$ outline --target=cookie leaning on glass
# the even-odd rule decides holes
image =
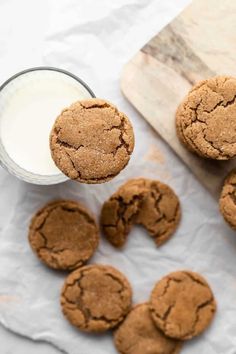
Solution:
[[[176,116],[176,128],[177,134],[180,140],[186,148],[202,157],[219,160],[228,160],[236,157],[236,78],[223,76],[218,76],[200,82],[194,86],[177,109]]]
[[[126,115],[118,110],[114,105],[104,100],[94,98],[86,100],[79,101],[64,109],[56,120],[51,132],[50,141],[51,154],[55,163],[60,170],[71,179],[84,183],[94,184],[106,182],[110,180],[118,174],[128,163],[134,148],[134,137],[132,125]]]

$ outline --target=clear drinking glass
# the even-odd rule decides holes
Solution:
[[[32,83],[37,85],[37,81],[42,75],[43,70],[46,74],[53,76],[56,72],[67,84],[80,85],[80,89],[84,90],[84,94],[88,97],[96,97],[92,91],[85,82],[76,76],[64,70],[52,67],[44,67],[37,67],[28,69],[20,72],[16,74],[10,78],[0,86],[0,124],[1,122],[1,114],[7,101],[14,90],[20,89],[21,84],[27,80],[33,80]],[[27,170],[14,161],[6,150],[3,143],[2,135],[0,129],[0,163],[8,172],[22,180],[30,183],[42,185],[50,185],[59,183],[67,180],[69,178],[58,170],[58,173],[54,174],[47,175],[35,173]],[[78,100],[80,99],[78,96]],[[17,145],[15,148],[17,149]]]

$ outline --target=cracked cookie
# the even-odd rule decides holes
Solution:
[[[32,219],[29,230],[29,241],[33,250],[42,261],[50,267],[56,269],[71,270],[84,265],[87,260],[91,258],[97,248],[99,240],[98,232],[98,228],[94,219],[87,210],[77,202],[65,200],[51,202],[38,211]]]
[[[201,157],[220,160],[227,160],[236,157],[236,78],[223,76],[218,76],[202,81],[195,85],[178,108],[176,114],[176,126],[177,134],[181,142],[191,151],[196,153]]]
[[[117,108],[109,102],[95,98],[77,102],[73,104],[68,108],[64,109],[60,115],[56,120],[50,136],[50,145],[52,157],[55,163],[60,170],[71,179],[84,183],[88,183],[92,184],[107,182],[117,175],[128,163],[134,147],[134,136],[132,127],[130,122],[124,113],[119,112]]]
[[[112,245],[116,247],[120,247],[124,245],[133,224],[139,224],[144,226],[158,247],[169,239],[176,229],[179,223],[181,214],[180,209],[179,199],[171,188],[165,184],[158,181],[141,178],[130,180],[123,185],[104,203],[101,214],[101,224],[105,235]]]
[[[88,332],[102,332],[112,328],[122,321],[130,309],[132,298],[132,291],[129,283],[125,276],[116,269],[110,266],[96,264],[82,267],[76,270],[69,275],[66,280],[61,295],[61,304],[63,312],[68,321],[81,330]]]
[[[171,338],[166,337],[155,325],[151,317],[148,304],[146,303],[136,305],[131,311],[130,311],[125,319],[119,327],[114,334],[114,339],[115,345],[120,354],[178,354],[180,351],[182,345],[181,342]]]
[[[169,274],[163,278],[157,283],[152,292],[150,302],[150,308],[152,317],[156,325],[160,329],[169,337],[170,337],[182,340],[186,340],[198,335],[204,331],[210,324],[214,316],[216,309],[216,305],[214,296],[207,282],[199,274],[189,271],[178,271]]]
[[[224,182],[224,184],[219,201],[220,210],[225,220],[229,225],[231,228],[236,229],[236,169],[235,169],[229,173]]]

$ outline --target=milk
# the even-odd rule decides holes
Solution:
[[[56,118],[64,108],[79,100],[91,98],[90,92],[79,82],[75,79],[61,72],[48,70],[47,69],[28,72],[19,76],[6,85],[0,93],[0,135],[2,146],[12,161],[23,169],[31,173],[43,176],[51,176],[61,174],[51,157],[49,143],[49,135]]]

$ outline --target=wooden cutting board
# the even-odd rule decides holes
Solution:
[[[167,26],[144,46],[124,68],[121,80],[122,91],[128,99],[159,134],[173,149],[211,193],[217,198],[224,178],[228,171],[236,164],[235,160],[231,161],[215,161],[205,160],[190,153],[180,144],[175,131],[175,110],[193,84],[200,80],[219,74],[236,76],[236,0],[217,1],[213,0],[194,0],[184,11]]]

